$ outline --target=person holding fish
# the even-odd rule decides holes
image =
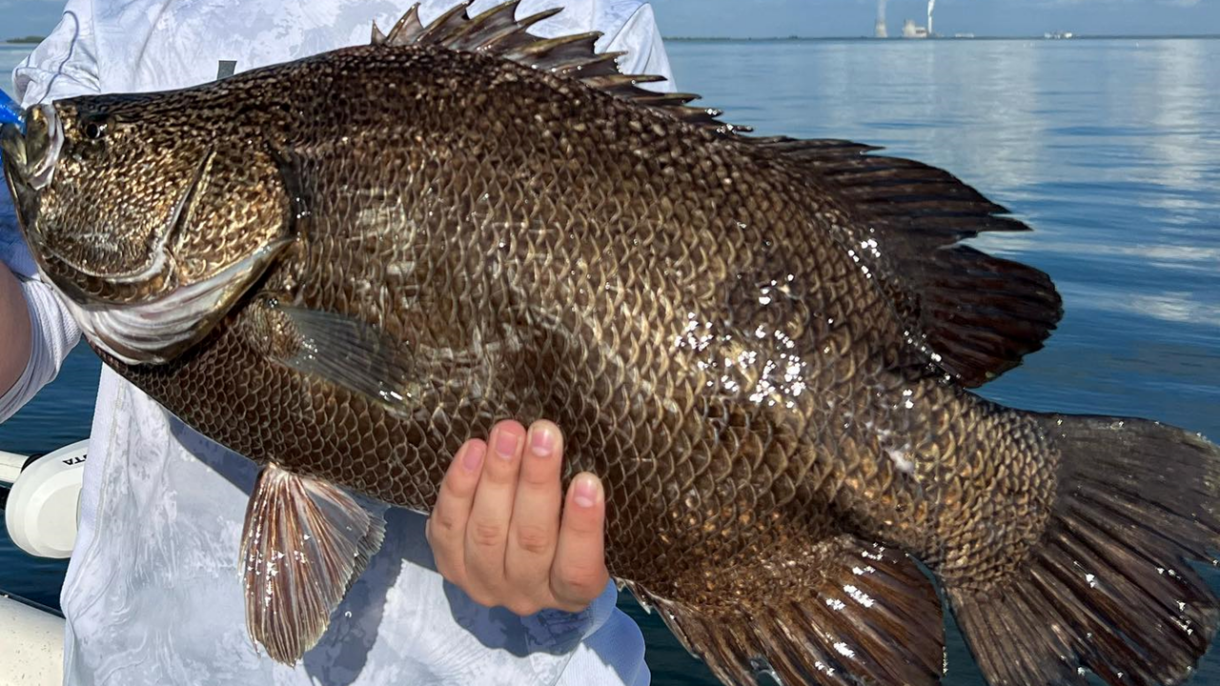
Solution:
[[[277,663],[274,646],[253,646],[245,635],[242,595],[234,561],[247,500],[256,480],[250,462],[195,433],[107,367],[102,374],[82,498],[80,532],[61,599],[67,622],[65,683],[188,684],[275,682],[281,684],[647,684],[640,629],[615,607],[616,591],[608,581],[603,549],[605,498],[596,475],[577,475],[565,494],[560,488],[565,449],[560,427],[543,420],[526,427],[512,420],[498,422],[486,440],[468,440],[453,458],[430,519],[372,503],[369,509],[385,519],[381,549],[332,614],[329,630],[314,626],[315,648],[294,665]],[[315,53],[367,42],[370,21],[392,27],[409,5],[343,0],[298,4],[269,0],[193,5],[153,0],[119,3],[102,0],[70,0],[60,26],[15,72],[17,94],[25,107],[85,94],[177,89]],[[0,235],[0,420],[8,418],[54,376],[81,333],[71,314],[43,280],[14,227],[6,227]],[[667,58],[649,6],[641,0],[524,0],[513,7],[537,35],[556,36],[599,31],[598,51],[623,53],[618,62],[626,72],[671,77]],[[457,0],[425,0],[417,15],[424,26],[466,7]],[[472,16],[500,3],[482,0],[469,7]]]
[[[79,3],[54,39],[16,76],[26,105],[25,127],[0,125],[0,149],[18,220],[37,268],[103,361],[131,384],[103,381],[93,439],[105,462],[83,498],[83,532],[64,593],[72,683],[305,683],[643,683],[639,630],[614,609],[607,574],[637,597],[727,686],[754,686],[760,673],[783,683],[937,685],[945,673],[944,597],[989,684],[1085,684],[1090,672],[1112,686],[1178,684],[1189,679],[1220,625],[1220,599],[1192,568],[1220,546],[1220,447],[1186,430],[1145,420],[1039,412],[996,404],[976,391],[1042,347],[1062,315],[1062,300],[1047,273],[967,245],[977,234],[1029,228],[948,172],[847,140],[751,136],[687,94],[643,89],[665,71],[649,13],[627,0],[578,3],[556,17],[530,2],[427,4],[358,38],[358,4],[283,6],[268,3]],[[272,65],[212,81],[199,64],[228,69]],[[74,81],[79,90],[138,92],[56,99]],[[545,38],[538,27],[567,15],[576,22]],[[239,548],[241,588],[227,560]],[[429,524],[404,512],[436,510]]]

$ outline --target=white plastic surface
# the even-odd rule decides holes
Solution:
[[[33,556],[61,559],[70,557],[77,531],[80,494],[88,441],[81,441],[43,456],[27,467],[13,484],[5,511],[5,520],[9,535],[18,546]]]
[[[0,682],[0,686],[59,686],[63,680],[63,662],[64,620],[56,615],[27,605],[0,593]]]
[[[22,467],[28,458],[28,456],[0,451],[0,483],[11,484],[15,482],[21,471]]]

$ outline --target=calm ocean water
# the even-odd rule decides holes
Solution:
[[[730,121],[755,125],[761,133],[857,139],[949,169],[1035,227],[1033,234],[976,241],[994,252],[1035,265],[1053,276],[1065,299],[1066,316],[1047,348],[983,391],[989,398],[1029,409],[1140,416],[1169,421],[1220,440],[1220,68],[1220,40],[1121,40],[1071,41],[968,41],[673,42],[669,47],[680,89],[704,94],[706,103],[726,110]],[[0,448],[16,451],[48,450],[87,434],[98,364],[89,353],[77,350],[59,380],[0,430]],[[661,686],[713,685],[703,666],[687,656],[656,618],[645,616],[626,600],[623,604],[643,625],[655,682]],[[64,566],[33,561],[0,538],[0,589],[54,604]],[[957,632],[950,635],[947,686],[976,686],[983,684]],[[1194,683],[1220,683],[1220,653],[1212,652]],[[16,63],[25,51],[0,46],[0,68]]]

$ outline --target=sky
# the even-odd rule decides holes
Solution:
[[[968,33],[983,35],[1038,35],[1050,31],[1072,31],[1084,34],[1220,34],[1220,0],[937,0],[935,27],[939,34]],[[662,31],[666,36],[724,36],[728,37],[809,36],[856,36],[872,34],[878,0],[652,0]],[[64,0],[0,0],[0,39],[32,34],[45,35],[57,24]],[[887,15],[890,35],[899,34],[904,18],[915,18],[923,25],[926,14],[926,0],[888,0]]]

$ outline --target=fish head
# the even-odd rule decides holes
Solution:
[[[94,99],[71,100],[34,106],[27,111],[25,135],[9,124],[3,136],[6,176],[17,208],[18,219],[38,260],[65,291],[80,291],[119,301],[154,296],[169,285],[166,246],[182,215],[183,207],[198,174],[199,144],[184,137],[176,140],[158,127],[144,124],[123,96]],[[104,287],[105,282],[141,285],[120,294]]]
[[[7,123],[0,133],[5,175],[23,233],[44,278],[54,285],[92,343],[126,364],[167,363],[203,337],[246,290],[284,246],[288,213],[274,165],[265,156],[248,158],[231,133],[226,138],[221,115],[199,109],[207,104],[173,94],[92,96],[36,105],[25,112],[26,131]]]

